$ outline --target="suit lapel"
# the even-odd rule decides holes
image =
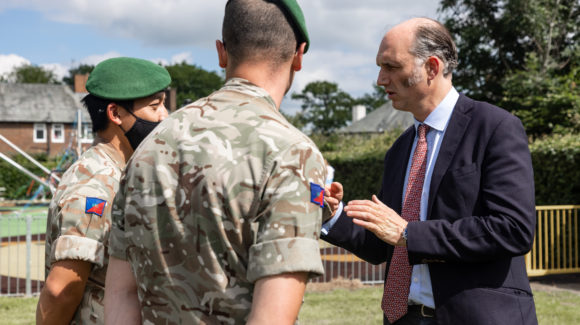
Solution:
[[[427,219],[431,219],[431,211],[433,203],[433,199],[437,194],[438,189],[442,179],[448,169],[458,147],[463,137],[471,118],[469,111],[473,105],[473,101],[465,96],[461,94],[456,104],[445,132],[431,178],[427,215]]]
[[[385,157],[385,161],[383,173],[381,191],[379,195],[380,200],[396,212],[400,214],[402,209],[402,204],[403,188],[406,169],[410,154],[411,147],[415,136],[415,130],[414,126],[411,126],[399,137],[388,151]]]

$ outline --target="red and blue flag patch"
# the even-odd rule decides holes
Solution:
[[[87,196],[86,201],[85,213],[90,214],[94,214],[100,216],[102,216],[105,207],[107,202],[104,200],[98,198],[88,197]]]
[[[321,186],[315,183],[310,182],[310,186],[311,198],[311,202],[316,204],[323,208],[324,205],[324,188]]]

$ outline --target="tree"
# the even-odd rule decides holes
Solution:
[[[63,78],[63,82],[71,87],[74,87],[74,81],[75,75],[81,75],[90,74],[94,68],[96,66],[92,65],[84,64],[80,64],[79,66],[69,69],[69,75]]]
[[[504,90],[504,97],[501,103],[502,107],[510,107],[514,114],[520,118],[525,126],[528,135],[535,137],[553,133],[569,133],[580,132],[580,66],[574,63],[571,70],[566,75],[559,75],[550,69],[545,69],[543,62],[534,52],[527,57],[525,69],[517,71],[507,76],[503,84]]]
[[[164,67],[169,71],[172,79],[171,87],[176,88],[177,92],[177,105],[180,107],[187,103],[206,96],[218,89],[224,84],[224,79],[215,72],[210,72],[194,65],[187,64],[184,60],[184,62]]]
[[[51,84],[55,84],[59,82],[57,82],[55,74],[51,71],[35,65],[21,65],[23,66],[16,67],[11,74],[11,78],[14,82],[19,83],[30,83]]]
[[[576,0],[441,0],[439,11],[445,15],[444,23],[455,38],[459,53],[459,69],[454,75],[454,83],[458,89],[477,99],[498,103],[503,96],[503,79],[512,72],[525,69],[528,53],[535,52],[543,70],[553,65],[560,68],[563,74],[567,73],[567,65],[573,57],[580,36],[579,23],[580,3]]]
[[[317,81],[307,84],[301,93],[293,93],[291,97],[293,99],[302,101],[302,118],[305,123],[312,126],[312,131],[316,133],[322,133],[327,134],[332,132],[341,127],[346,126],[351,114],[351,109],[355,102],[351,96],[345,92],[339,89],[336,83],[324,81]]]
[[[369,93],[364,94],[364,95],[356,100],[357,104],[362,105],[366,107],[367,112],[373,111],[374,109],[378,108],[383,105],[388,101],[388,96],[383,88],[373,83],[373,92],[369,94]]]

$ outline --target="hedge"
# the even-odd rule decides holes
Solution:
[[[580,134],[570,134],[568,135],[556,135],[536,141],[530,145],[534,170],[536,201],[536,205],[553,205],[580,204]]]
[[[335,167],[335,181],[341,182],[345,189],[345,201],[355,199],[370,198],[372,194],[377,194],[380,189],[383,170],[383,157],[401,131],[397,131],[377,136],[359,136],[344,138],[335,138],[313,137],[323,154],[331,166]],[[535,141],[530,145],[530,149],[533,163],[536,195],[536,205],[557,205],[580,204],[580,135],[576,134],[569,135],[555,135]]]

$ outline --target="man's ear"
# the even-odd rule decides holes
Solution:
[[[426,63],[427,76],[429,80],[433,80],[438,75],[441,70],[442,66],[442,62],[436,57],[432,56],[427,59]]]
[[[225,48],[225,44],[221,41],[220,40],[216,40],[216,47],[218,55],[219,65],[222,68],[226,68],[228,59],[227,52]]]
[[[298,49],[294,55],[292,63],[292,67],[294,71],[300,71],[302,67],[302,62],[306,43],[304,42],[305,43],[301,43]]]
[[[113,123],[117,125],[121,125],[122,123],[120,111],[121,107],[114,103],[109,103],[106,109],[107,116],[109,120]]]

